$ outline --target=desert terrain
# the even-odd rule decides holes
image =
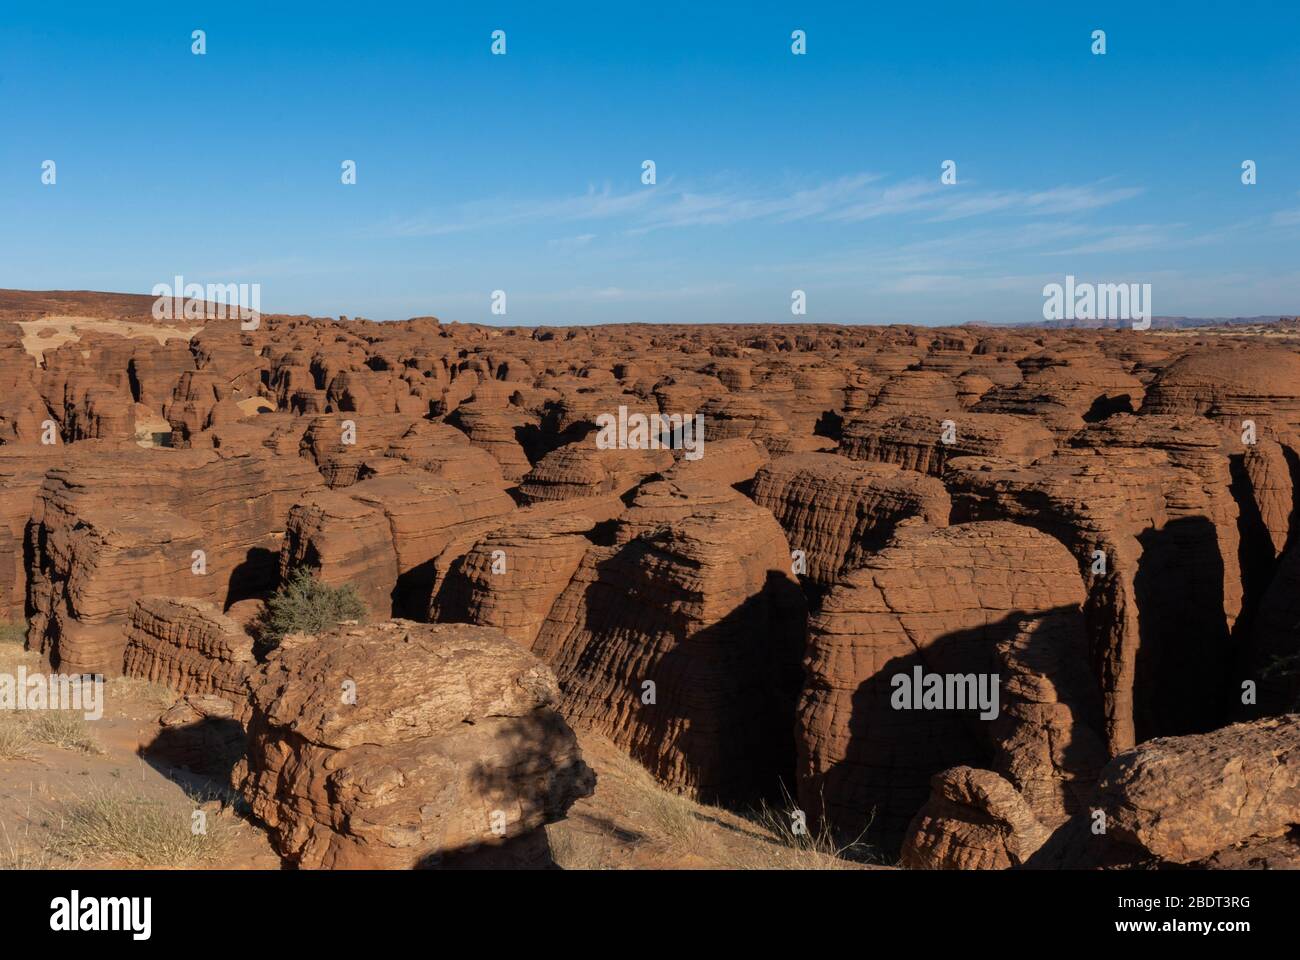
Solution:
[[[527,328],[264,314],[257,325],[154,321],[149,296],[0,290],[0,706],[33,676],[102,677],[102,709],[0,709],[0,867],[951,869],[1285,868],[1300,865],[1300,333],[1295,321],[1158,330],[739,324]]]

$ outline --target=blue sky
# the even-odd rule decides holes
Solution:
[[[1043,285],[1073,274],[1081,280],[1151,283],[1155,313],[1206,316],[1300,313],[1300,5],[1292,3],[707,4],[658,1],[644,4],[308,4],[178,3],[5,5],[0,26],[0,287],[146,292],[177,274],[201,283],[260,283],[263,310],[394,319],[425,313],[467,322],[535,323],[789,321],[791,290],[806,290],[809,322],[1027,322],[1041,316]],[[507,317],[491,316],[490,293],[507,291]],[[190,54],[192,29],[207,31],[207,55]],[[807,31],[807,55],[792,56],[790,32]],[[1241,162],[1257,162],[1258,184],[1241,185]],[[489,53],[494,29],[506,30],[507,55]],[[57,162],[57,185],[41,184],[41,161]],[[342,161],[357,161],[357,184],[340,184]],[[1090,53],[1092,30],[1106,30],[1107,54]],[[957,184],[940,184],[941,162],[957,162]],[[641,184],[643,160],[656,161],[657,184]]]

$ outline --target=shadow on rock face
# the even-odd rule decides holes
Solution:
[[[156,738],[139,750],[142,759],[169,779],[184,786],[211,790],[222,793],[228,790],[232,770],[246,750],[246,736],[243,727],[232,718],[203,717],[190,723],[162,728]]]
[[[945,769],[962,766],[996,770],[1033,798],[1036,811],[1048,821],[1062,819],[1081,807],[1104,760],[1099,689],[1086,667],[1081,613],[1076,606],[1064,606],[1042,611],[1015,611],[981,626],[941,634],[920,650],[891,657],[858,684],[850,699],[846,738],[839,757],[819,771],[810,767],[816,758],[810,749],[818,740],[806,732],[800,742],[800,800],[813,818],[827,817],[838,832],[850,838],[865,831],[864,839],[890,854],[896,852],[910,823],[930,794],[931,778]],[[981,717],[981,709],[897,709],[894,677],[912,676],[918,667],[925,674],[949,676],[998,676],[998,714],[990,720]],[[1046,719],[1038,710],[1039,703],[1069,708],[1070,725]],[[805,693],[804,719],[815,736],[819,713],[807,714],[807,703],[831,700],[814,688],[812,697]]]
[[[684,574],[696,570],[681,558],[681,547],[666,530],[632,540],[597,564],[594,580],[585,587],[580,628],[584,643],[565,653],[572,659],[563,674],[568,708],[584,722],[611,737],[662,782],[688,788],[701,802],[743,806],[764,799],[776,801],[793,781],[795,705],[802,680],[801,662],[806,632],[806,602],[797,584],[790,576],[767,570],[760,587],[715,621],[701,620],[697,586]],[[640,699],[647,688],[656,691],[657,701],[649,707]]]
[[[1223,611],[1223,564],[1213,524],[1204,516],[1174,519],[1158,530],[1148,529],[1137,537],[1143,548],[1133,583],[1138,606],[1139,640],[1134,660],[1133,719],[1136,740],[1204,732],[1224,722],[1226,710],[1222,695],[1222,678],[1231,662],[1229,632]]]
[[[222,606],[227,607],[239,601],[263,595],[277,584],[279,575],[279,554],[269,549],[258,547],[249,550],[244,560],[230,572],[227,588],[227,595]]]
[[[528,833],[512,838],[500,844],[481,844],[428,854],[416,864],[415,869],[559,869],[552,856],[548,837],[544,828],[536,828]]]
[[[519,809],[532,814],[529,821],[534,823],[539,812],[547,823],[563,819],[574,802],[595,791],[596,773],[575,753],[573,735],[558,713],[541,710],[499,731],[495,738],[499,752],[492,761],[475,765],[469,779],[480,801],[506,809]],[[536,827],[516,836],[430,852],[415,862],[414,869],[559,869],[552,857],[545,827]]]

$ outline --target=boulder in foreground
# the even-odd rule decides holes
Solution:
[[[305,868],[413,868],[449,864],[544,865],[550,860],[543,825],[562,818],[571,804],[594,789],[594,776],[582,760],[574,735],[553,707],[560,695],[549,668],[498,630],[468,625],[435,625],[395,620],[364,626],[345,626],[283,650],[251,677],[252,703],[247,757],[235,769],[231,779],[268,827],[277,850],[292,864]]]
[[[1048,832],[1013,785],[994,772],[963,766],[943,771],[932,778],[933,791],[930,799],[914,818],[902,847],[902,865],[916,869],[1003,869],[1022,864],[1047,840]]]
[[[1281,837],[1300,824],[1300,715],[1294,714],[1228,726],[1205,734],[1153,739],[1112,760],[1103,772],[1098,785],[1099,806],[1105,811],[1110,835],[1170,863],[1191,863],[1249,839]]]

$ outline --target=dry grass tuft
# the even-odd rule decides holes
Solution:
[[[40,710],[9,713],[0,717],[0,759],[19,760],[33,759],[35,744],[45,744],[90,755],[102,755],[106,751],[88,727],[84,715],[76,711]]]
[[[857,869],[883,861],[860,836],[851,840],[836,837],[829,826],[807,826],[793,815],[797,805],[787,794],[779,807],[764,802],[750,811],[735,811],[701,803],[664,787],[635,761],[625,755],[614,759],[599,775],[618,790],[619,821],[641,832],[665,864],[748,870]],[[570,828],[552,831],[552,857],[565,869],[597,869],[611,866],[612,844],[599,835]]]
[[[771,841],[755,855],[737,847],[738,856],[729,866],[740,869],[779,869],[788,870],[811,869],[855,869],[858,865],[881,862],[875,850],[862,841],[871,824],[856,838],[849,840],[838,837],[824,816],[816,827],[807,825],[806,820],[796,820],[793,812],[797,806],[787,793],[783,810],[763,802],[747,817]]]
[[[67,710],[32,710],[0,712],[0,759],[31,759],[33,745],[45,744],[93,755],[104,754],[104,749],[88,728],[83,712]],[[15,674],[25,667],[29,675],[48,670],[41,653],[21,648],[25,640],[26,624],[0,624],[0,673]]]
[[[207,799],[193,796],[187,802],[168,802],[122,791],[97,788],[66,804],[55,824],[46,848],[49,853],[75,863],[123,857],[140,866],[177,867],[198,864],[219,858],[229,845],[233,834],[230,824],[214,811],[206,813],[206,832],[195,832],[195,813]]]
[[[566,870],[592,870],[611,869],[613,865],[609,843],[605,837],[580,829],[574,829],[571,824],[566,823],[561,826],[551,825],[547,830],[552,859],[557,865]]]
[[[708,821],[701,816],[704,808],[685,796],[664,788],[647,775],[642,809],[645,827],[651,832],[669,840],[685,849],[695,849],[701,839]]]
[[[21,632],[17,634],[16,639],[12,636],[0,641],[0,672],[15,674],[20,667],[26,667],[29,673],[45,668],[41,653],[24,649],[24,640]]]
[[[26,724],[13,715],[0,717],[0,760],[27,760],[33,758],[33,742]]]
[[[30,833],[30,824],[26,824],[18,833],[11,832],[3,820],[0,820],[0,870],[42,870],[51,868],[51,859],[49,853],[39,844],[33,842]]]
[[[181,695],[171,688],[165,685],[137,677],[120,676],[109,679],[105,682],[105,696],[106,700],[139,702],[162,711],[171,707],[180,700]]]
[[[103,746],[89,729],[84,715],[75,711],[57,710],[31,711],[26,720],[27,733],[32,741],[92,755],[101,755],[105,753]]]

